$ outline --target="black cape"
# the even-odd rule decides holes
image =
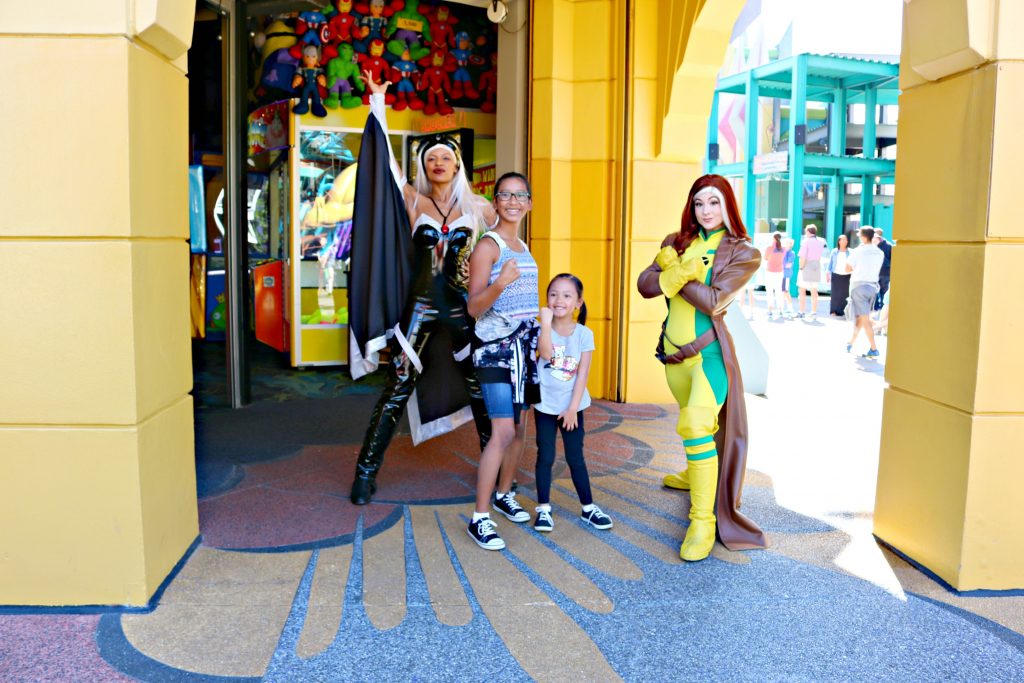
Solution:
[[[380,350],[385,348],[402,320],[414,279],[415,255],[404,197],[392,174],[388,140],[375,116],[370,114],[365,127],[358,160],[352,228],[350,270],[348,278],[349,339],[349,359],[352,378],[357,379],[377,369]],[[459,352],[448,330],[442,327],[435,331],[420,358],[423,370],[408,404],[411,433],[414,445],[448,432],[473,418],[460,370],[452,355]]]
[[[352,231],[348,299],[350,341],[349,346],[350,372],[356,379],[376,369],[379,363],[378,352],[387,346],[389,334],[401,319],[413,279],[414,256],[410,225],[403,195],[392,174],[388,141],[376,118],[370,115],[365,126],[358,161]]]

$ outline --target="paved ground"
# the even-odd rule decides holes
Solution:
[[[752,323],[772,359],[767,396],[747,396],[752,438],[743,510],[767,530],[772,546],[766,551],[735,553],[717,547],[708,561],[684,565],[676,553],[685,530],[688,496],[660,488],[660,477],[683,463],[672,406],[596,403],[588,414],[587,455],[598,503],[616,520],[613,530],[602,532],[583,527],[567,472],[556,472],[556,530],[547,536],[501,521],[509,549],[497,554],[476,549],[464,531],[475,472],[474,436],[468,427],[414,449],[407,436],[398,436],[390,449],[375,503],[359,509],[347,503],[347,486],[375,388],[329,386],[329,399],[309,399],[328,376],[315,373],[284,380],[246,412],[205,407],[197,412],[202,542],[150,614],[0,615],[0,681],[475,681],[719,680],[724,681],[1024,681],[1024,597],[966,598],[951,593],[876,544],[871,535],[886,339],[880,363],[845,354],[848,323],[829,320]],[[532,510],[532,442],[520,472],[521,500]]]

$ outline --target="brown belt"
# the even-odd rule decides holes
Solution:
[[[656,357],[664,364],[677,364],[697,355],[717,338],[714,329],[710,328],[699,336],[693,341],[689,343],[678,347],[677,351],[670,355],[666,355],[664,349],[664,340],[668,338],[663,331],[656,352]]]

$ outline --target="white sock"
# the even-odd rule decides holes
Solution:
[[[495,496],[496,499],[501,499],[505,497],[509,493],[505,492],[496,491]]]
[[[582,511],[585,512],[589,512],[593,510],[595,506],[593,503],[591,504],[585,505],[582,507]]]
[[[539,504],[536,508],[537,513],[538,512],[550,512],[551,510],[551,505],[549,504]]]
[[[475,523],[485,518],[489,518],[489,513],[486,512],[482,513],[474,512],[473,515],[472,522]]]

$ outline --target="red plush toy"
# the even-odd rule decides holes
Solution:
[[[495,51],[490,54],[490,68],[481,74],[478,85],[479,90],[484,96],[484,100],[480,106],[481,111],[488,113],[493,113],[496,109],[497,71],[497,52]]]
[[[432,65],[421,73],[418,91],[427,90],[426,104],[423,110],[425,114],[430,115],[437,113],[444,115],[450,114],[453,110],[446,101],[446,94],[451,90],[451,83],[447,71],[444,67],[445,59],[445,52],[436,49],[432,55]]]
[[[356,25],[357,19],[351,12],[353,8],[353,4],[352,0],[335,0],[334,5],[336,9],[335,13],[329,18],[330,37],[332,42],[351,42],[353,35],[353,29]]]
[[[396,12],[404,8],[404,0],[392,0],[389,2],[384,2],[381,0],[377,0],[383,7],[383,17],[389,17]],[[353,5],[355,12],[361,15],[366,16],[371,14],[371,7],[373,0],[370,2],[364,2]]]
[[[450,8],[445,5],[439,5],[422,13],[428,18],[430,28],[431,42],[429,46],[432,51],[439,50],[446,50],[455,46],[455,32],[453,27],[459,20],[450,14]]]
[[[391,68],[390,64],[383,57],[385,46],[383,40],[375,39],[370,42],[369,56],[357,55],[361,71],[368,72],[374,83],[383,84],[389,75]],[[390,105],[395,102],[395,95],[388,91],[385,95],[385,104]],[[362,97],[364,105],[369,103],[369,89]]]

